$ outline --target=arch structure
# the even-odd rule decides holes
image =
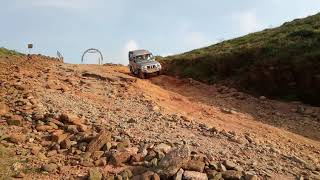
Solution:
[[[84,56],[87,54],[99,54],[100,56],[99,60],[99,64],[103,64],[103,56],[101,52],[102,51],[98,51],[100,50],[93,48],[89,48],[91,49],[87,49],[83,54],[81,60],[83,64],[84,60]]]

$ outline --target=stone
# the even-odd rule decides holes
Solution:
[[[79,150],[84,151],[82,152],[86,151],[88,143],[84,142],[82,142],[78,144],[78,146]],[[88,152],[89,152],[89,151],[88,150]]]
[[[103,150],[106,151],[110,151],[110,150],[112,147],[112,143],[110,142],[108,142],[104,145]]]
[[[50,149],[53,150],[58,150],[56,151],[60,150],[60,145],[56,143],[53,143]]]
[[[259,180],[259,179],[257,175],[247,174],[246,174],[244,178],[246,179],[244,180]]]
[[[205,163],[200,161],[194,160],[190,160],[189,162],[183,165],[183,169],[186,170],[192,171],[203,172],[205,165]]]
[[[98,168],[93,168],[89,170],[89,178],[87,179],[92,180],[101,180],[102,179],[102,175]]]
[[[150,161],[150,162],[153,167],[156,167],[158,164],[158,160],[159,159],[155,158]]]
[[[264,96],[260,96],[259,99],[261,100],[265,100],[268,99]]]
[[[175,174],[173,179],[176,180],[182,180],[183,175],[184,171],[183,169],[179,169],[179,171]]]
[[[234,170],[234,168],[238,165],[233,162],[229,160],[225,160],[223,163],[223,164],[226,168],[230,170]]]
[[[70,149],[72,145],[72,143],[70,139],[68,138],[67,138],[63,140],[60,144],[61,149]]]
[[[48,125],[37,125],[36,128],[37,131],[44,131],[42,132],[48,131],[53,129],[53,127]]]
[[[117,149],[119,150],[127,148],[130,146],[130,141],[127,139],[126,139],[121,142],[117,144]]]
[[[36,146],[35,146],[31,148],[31,154],[36,155],[36,157],[39,153],[41,148]]]
[[[42,170],[50,173],[51,172],[57,171],[55,170],[59,167],[57,165],[53,163],[48,163],[50,164],[46,164],[42,166]]]
[[[81,165],[85,167],[94,167],[94,163],[90,160],[86,160],[82,162],[81,161]]]
[[[114,165],[121,165],[121,164],[126,162],[130,160],[131,154],[129,152],[125,151],[114,151],[116,152],[112,152],[110,158],[110,163]]]
[[[139,162],[144,160],[144,157],[141,153],[137,153],[139,154],[132,155],[131,160],[131,162]]]
[[[59,144],[66,139],[69,135],[70,134],[66,134],[64,133],[62,134],[54,134],[51,136],[51,140],[54,142],[58,143]]]
[[[77,126],[75,125],[67,125],[66,127],[66,131],[71,133],[74,134],[75,134],[79,132]]]
[[[103,157],[99,159],[94,162],[95,165],[98,166],[106,166],[107,164],[107,162],[106,157]]]
[[[51,120],[49,122],[53,123],[58,126],[62,128],[63,126],[64,128],[64,124],[61,122],[55,119],[49,119]]]
[[[45,119],[44,114],[40,113],[38,113],[34,115],[33,114],[32,119],[36,121],[40,121],[44,119],[44,117]]]
[[[154,147],[155,152],[156,151],[160,151],[166,154],[167,153],[171,150],[171,146],[163,143],[160,144]]]
[[[227,170],[225,166],[223,164],[219,163],[218,165],[218,169],[223,172],[227,171]]]
[[[160,109],[159,106],[154,106],[153,105],[152,110],[157,112],[161,110]]]
[[[176,174],[181,167],[190,160],[190,155],[191,153],[189,148],[188,145],[183,145],[182,147],[174,149],[167,153],[165,157],[160,161],[158,167],[159,167],[158,172],[159,173],[161,177],[168,178]]]
[[[137,123],[137,120],[136,120],[132,118],[131,118],[126,122],[129,123]]]
[[[88,144],[87,151],[90,152],[99,151],[106,143],[111,141],[111,136],[107,131],[103,130]]]
[[[114,178],[117,180],[123,180],[123,177],[120,175],[118,175]]]
[[[11,135],[7,138],[9,142],[11,142],[17,144],[22,143],[26,141],[26,136],[21,134],[13,134]]]
[[[9,126],[20,126],[22,123],[23,118],[19,115],[15,115],[11,116],[8,120],[7,118],[7,121],[6,121]]]
[[[194,171],[184,171],[183,175],[183,179],[186,180],[208,180],[208,178],[206,174],[204,173],[202,173]]]
[[[24,173],[20,171],[19,173],[18,171],[18,173],[14,175],[14,179],[15,178],[21,179],[25,177],[25,174]]]
[[[44,160],[48,159],[47,158],[43,153],[39,152],[37,156],[38,159],[43,161]]]
[[[93,152],[91,156],[93,160],[97,160],[101,158],[104,153],[104,151],[97,151]]]
[[[222,177],[226,180],[241,180],[241,179],[243,175],[243,173],[239,171],[233,170],[227,170],[229,171],[222,172]]]
[[[220,111],[226,114],[234,114],[234,111],[230,110],[232,109],[224,108],[219,109],[222,110]]]
[[[83,124],[83,120],[78,117],[77,115],[69,113],[64,113],[59,116],[61,117],[59,117],[62,122],[64,122],[75,125],[81,125]]]
[[[24,166],[23,164],[19,162],[14,162],[16,163],[13,163],[11,168],[15,171],[17,171],[15,172],[19,171],[23,170]]]
[[[209,164],[209,168],[215,170],[219,170],[219,168],[218,163],[214,162],[215,161],[210,161]]]
[[[209,180],[210,178],[210,180],[213,179],[218,180],[219,179],[222,178],[222,174],[215,170],[206,170],[206,172]],[[220,177],[218,178],[218,176],[216,175],[220,174]]]
[[[124,170],[121,174],[122,178],[126,180],[126,179],[130,179],[133,175],[132,171],[129,169]]]
[[[59,129],[59,128],[56,124],[52,122],[49,122],[46,124],[50,126],[54,129]]]
[[[161,151],[157,151],[157,158],[160,160],[164,158],[165,157],[165,153],[164,153]]]
[[[140,179],[145,180],[160,180],[160,179],[159,175],[151,171],[146,171],[148,172],[143,173],[140,178]]]
[[[5,114],[9,113],[10,109],[7,105],[1,102],[0,103],[0,116],[7,115]]]
[[[51,157],[57,155],[57,150],[52,150],[47,152],[47,157]]]
[[[234,170],[239,171],[243,171],[244,169],[240,166],[238,165],[234,167]]]
[[[143,158],[147,161],[150,161],[156,157],[157,155],[158,154],[154,151],[152,150],[148,152],[147,156],[146,156]]]

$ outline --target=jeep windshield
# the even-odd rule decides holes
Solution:
[[[154,60],[154,56],[151,54],[144,54],[146,55],[141,55],[135,56],[135,60],[140,61],[153,61]]]

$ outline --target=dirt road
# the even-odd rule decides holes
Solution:
[[[32,61],[26,61],[22,58],[6,59],[0,60],[1,89],[1,102],[10,108],[10,114],[17,114],[27,120],[22,127],[0,124],[2,134],[21,134],[22,129],[29,127],[27,137],[36,140],[14,145],[3,142],[7,146],[20,151],[39,145],[46,156],[46,162],[37,155],[32,154],[20,155],[16,158],[27,157],[32,160],[26,165],[36,169],[41,167],[44,163],[53,162],[60,165],[62,170],[49,176],[55,178],[85,176],[90,168],[83,164],[74,164],[74,159],[83,157],[80,141],[76,138],[74,146],[79,154],[65,154],[61,147],[56,146],[59,156],[53,157],[47,154],[52,151],[52,146],[46,146],[42,137],[51,136],[52,131],[40,132],[38,123],[52,125],[52,122],[41,120],[34,121],[34,114],[52,114],[53,119],[58,120],[57,116],[64,112],[70,112],[77,115],[85,120],[85,125],[91,127],[83,133],[93,136],[97,134],[96,130],[107,128],[115,141],[121,137],[129,138],[133,147],[137,146],[142,143],[151,144],[167,143],[173,146],[179,146],[186,143],[190,145],[193,151],[203,154],[211,161],[221,162],[227,160],[231,160],[241,166],[243,172],[257,174],[259,178],[268,179],[285,179],[303,176],[312,178],[319,177],[320,159],[320,109],[296,102],[282,102],[261,97],[255,97],[218,84],[210,86],[195,81],[191,79],[179,79],[163,75],[144,80],[138,79],[130,75],[127,67],[119,66],[76,65],[59,63],[49,59],[35,57]],[[28,179],[47,179],[49,175],[32,172],[24,176]],[[100,170],[109,174],[109,166],[103,166]],[[8,121],[7,117],[12,115],[4,115],[3,119]],[[71,137],[79,137],[78,133]],[[64,130],[71,128],[67,125]]]

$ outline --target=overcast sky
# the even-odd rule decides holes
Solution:
[[[27,43],[34,43],[34,48],[32,52],[55,56],[58,49],[63,55],[68,63],[80,63],[82,53],[89,48],[97,48],[101,50],[105,59],[105,63],[110,62],[127,64],[127,51],[133,49],[149,49],[156,55],[168,55],[182,52],[209,45],[224,40],[240,36],[267,28],[278,26],[285,22],[315,14],[320,12],[320,0],[223,0],[106,0],[0,0],[1,4],[0,9],[1,24],[0,29],[0,46],[27,53]],[[97,62],[93,55],[87,58],[87,63],[93,63]]]

